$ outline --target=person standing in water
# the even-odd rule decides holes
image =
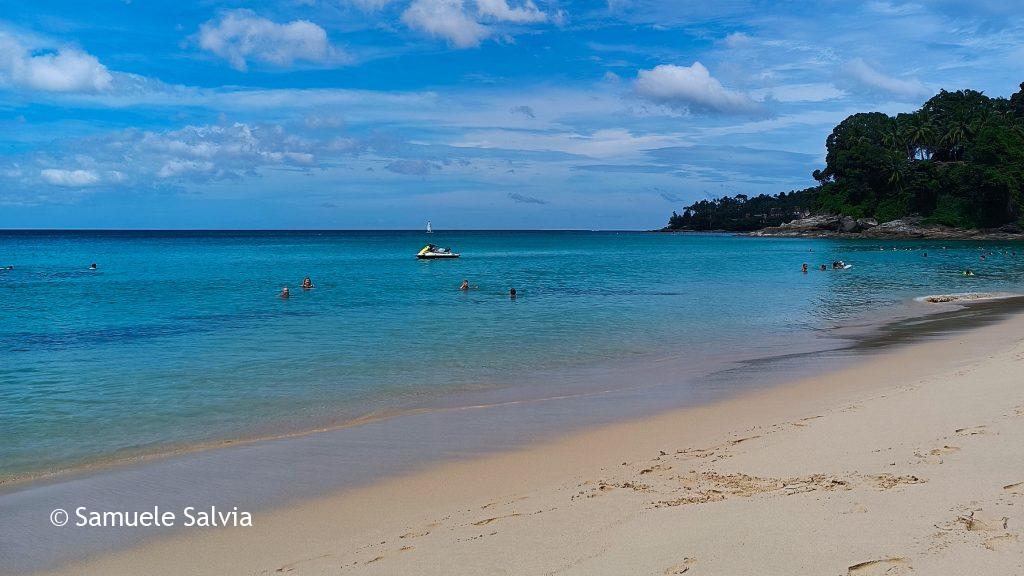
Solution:
[[[314,286],[309,276],[306,276],[303,281],[301,286],[304,290],[308,290],[314,288]]]
[[[803,263],[802,268],[802,272],[805,274],[809,273],[808,272],[808,265],[807,263]]]
[[[287,299],[290,297],[290,293],[289,289],[286,285],[285,287],[283,287],[281,292],[279,296],[283,299]]]
[[[515,300],[517,296],[517,292],[515,288],[513,287],[514,288],[510,288],[509,293],[510,298]]]
[[[470,288],[468,281],[465,278],[459,288],[460,291],[468,291]]]

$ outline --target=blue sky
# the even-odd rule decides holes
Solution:
[[[810,186],[810,173],[823,161],[825,137],[836,123],[855,111],[910,111],[939,89],[973,88],[1006,97],[1024,80],[1024,15],[1009,2],[771,2],[744,0],[693,2],[630,0],[288,0],[256,2],[103,0],[73,2],[0,0],[0,227],[113,228],[419,228],[430,218],[437,228],[533,228],[642,229],[662,226],[670,212],[696,199],[734,193],[771,193]]]

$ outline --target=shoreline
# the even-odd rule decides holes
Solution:
[[[670,230],[664,229],[654,230],[650,232],[662,234],[710,234],[729,235],[762,238],[789,238],[855,240],[891,240],[895,241],[932,240],[1002,242],[1024,242],[1024,234],[982,230],[958,229],[954,231],[941,231],[935,232],[923,231],[907,233],[897,232],[877,232],[871,233],[816,230],[811,231],[793,230],[779,230],[776,226],[763,229],[744,231],[718,229],[712,230]]]
[[[563,394],[521,398],[504,396],[505,389],[490,390],[476,403],[457,402],[447,403],[452,400],[473,400],[480,393],[472,391],[464,391],[449,398],[436,400],[431,403],[382,412],[370,412],[358,417],[327,424],[255,436],[238,436],[127,454],[112,454],[52,469],[0,476],[0,495],[34,485],[58,482],[86,475],[102,474],[106,471],[146,465],[153,462],[205,452],[297,438],[348,429],[370,423],[385,421],[430,412],[440,412],[490,408],[508,404],[539,402],[568,399],[607,392],[637,390],[648,385],[603,389],[597,388],[576,390],[566,389]],[[965,293],[959,294],[919,296],[912,301],[916,303],[929,305],[933,310],[921,309],[912,313],[908,312],[909,301],[891,308],[881,317],[854,323],[855,328],[836,326],[830,328],[828,338],[847,343],[824,348],[798,351],[796,355],[854,350],[865,343],[874,332],[883,333],[899,328],[901,323],[917,320],[941,321],[944,315],[954,314],[966,307],[982,309],[991,304],[999,306],[999,301],[1017,301],[1024,310],[1024,295],[1011,293]],[[788,354],[771,354],[735,359],[734,366],[770,362]],[[732,369],[726,365],[701,376],[706,377]]]
[[[256,528],[183,532],[57,570],[52,574],[173,574],[185,550],[193,561],[191,574],[263,573],[332,574],[540,572],[678,574],[696,566],[704,574],[754,573],[773,574],[909,574],[911,570],[968,565],[1003,573],[1021,565],[1018,517],[1012,517],[1024,476],[1016,466],[1024,433],[1024,397],[1011,372],[1024,362],[1024,315],[1018,313],[997,323],[888,350],[849,368],[711,404],[579,432],[512,451],[433,465],[338,494],[292,503],[256,517]],[[942,503],[951,489],[960,500]],[[986,494],[971,492],[984,484]]]
[[[601,426],[591,426],[552,438],[527,441],[517,448],[452,460],[425,463],[411,469],[401,470],[365,485],[341,491],[334,496],[298,496],[256,515],[258,524],[273,532],[287,526],[287,531],[274,533],[273,541],[299,528],[291,523],[307,516],[329,522],[319,510],[327,502],[336,515],[350,516],[345,510],[358,509],[363,498],[375,502],[406,498],[402,495],[412,489],[405,483],[445,485],[453,478],[464,478],[459,492],[476,487],[477,480],[468,480],[460,470],[473,470],[472,477],[484,477],[499,485],[481,485],[482,494],[504,491],[500,487],[505,480],[494,476],[495,462],[503,462],[498,468],[525,485],[564,480],[566,474],[579,474],[579,452],[581,446],[602,446],[601,450],[587,450],[586,464],[592,464],[592,458],[618,459],[616,452],[604,449],[612,445],[628,452],[638,447],[622,445],[632,436],[653,442],[652,431],[657,430],[669,436],[677,434],[706,436],[725,432],[723,425],[756,424],[768,413],[759,413],[764,406],[779,404],[779,408],[807,410],[836,399],[836,395],[879,389],[879,383],[869,384],[850,375],[889,366],[885,370],[910,371],[904,357],[925,352],[934,358],[923,367],[919,361],[912,363],[917,371],[932,372],[964,356],[954,343],[971,334],[973,339],[984,340],[977,335],[998,332],[1008,324],[1024,324],[1024,316],[1018,312],[993,324],[945,334],[940,340],[930,340],[928,335],[918,334],[917,340],[896,347],[886,346],[884,341],[865,345],[870,349],[881,347],[886,349],[840,371],[845,375],[834,379],[830,374],[809,377],[783,385],[747,391],[728,399]],[[228,539],[243,539],[224,549],[234,550],[248,546],[245,542],[252,530],[262,533],[262,528],[247,529],[224,529],[213,532],[196,530],[156,535],[128,548],[103,552],[93,558],[91,566],[103,566],[103,573],[130,573],[127,569],[118,570],[108,563],[120,566],[140,554],[181,545],[195,546],[210,535]],[[361,519],[355,518],[357,533],[383,516],[390,523],[408,518],[396,509],[384,514],[368,514]],[[678,431],[675,422],[682,418],[688,420],[698,418],[702,423],[699,430]],[[219,573],[248,572],[232,564],[219,563]],[[90,566],[75,566],[71,573],[89,573]],[[549,468],[552,461],[562,462],[551,471],[540,474],[538,468]],[[823,390],[822,381],[838,380],[847,384],[837,387],[833,381]],[[325,537],[339,527],[334,526],[319,536]],[[891,335],[897,342],[909,335]],[[812,392],[805,397],[793,391]],[[952,317],[951,324],[959,323],[963,320]],[[422,489],[411,492],[424,496]],[[158,562],[142,564],[150,568]],[[525,468],[533,471],[524,477]],[[237,562],[244,564],[244,558],[236,558]],[[894,363],[892,358],[903,358]],[[997,307],[1002,303],[989,303]]]

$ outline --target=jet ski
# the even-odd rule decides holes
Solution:
[[[439,247],[433,244],[429,244],[422,248],[416,256],[419,259],[444,259],[457,258],[461,255],[458,253],[452,252],[450,248],[445,248]]]

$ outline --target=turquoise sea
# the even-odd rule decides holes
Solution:
[[[422,408],[560,395],[582,390],[643,386],[653,377],[686,387],[692,377],[738,358],[765,357],[823,345],[834,328],[854,324],[892,309],[913,307],[913,298],[928,294],[983,291],[1022,292],[1024,251],[1013,245],[962,242],[809,240],[613,232],[268,232],[23,232],[0,232],[0,266],[14,265],[0,277],[0,479],[61,469],[94,462],[241,439],[293,433]],[[420,261],[413,256],[428,241],[463,253],[457,261]],[[816,266],[839,259],[854,265],[850,270],[820,272]],[[298,289],[306,274],[317,284],[312,291]],[[294,292],[288,301],[276,296],[285,284]],[[644,367],[672,366],[655,377]],[[464,278],[475,287],[465,294],[457,289]]]

